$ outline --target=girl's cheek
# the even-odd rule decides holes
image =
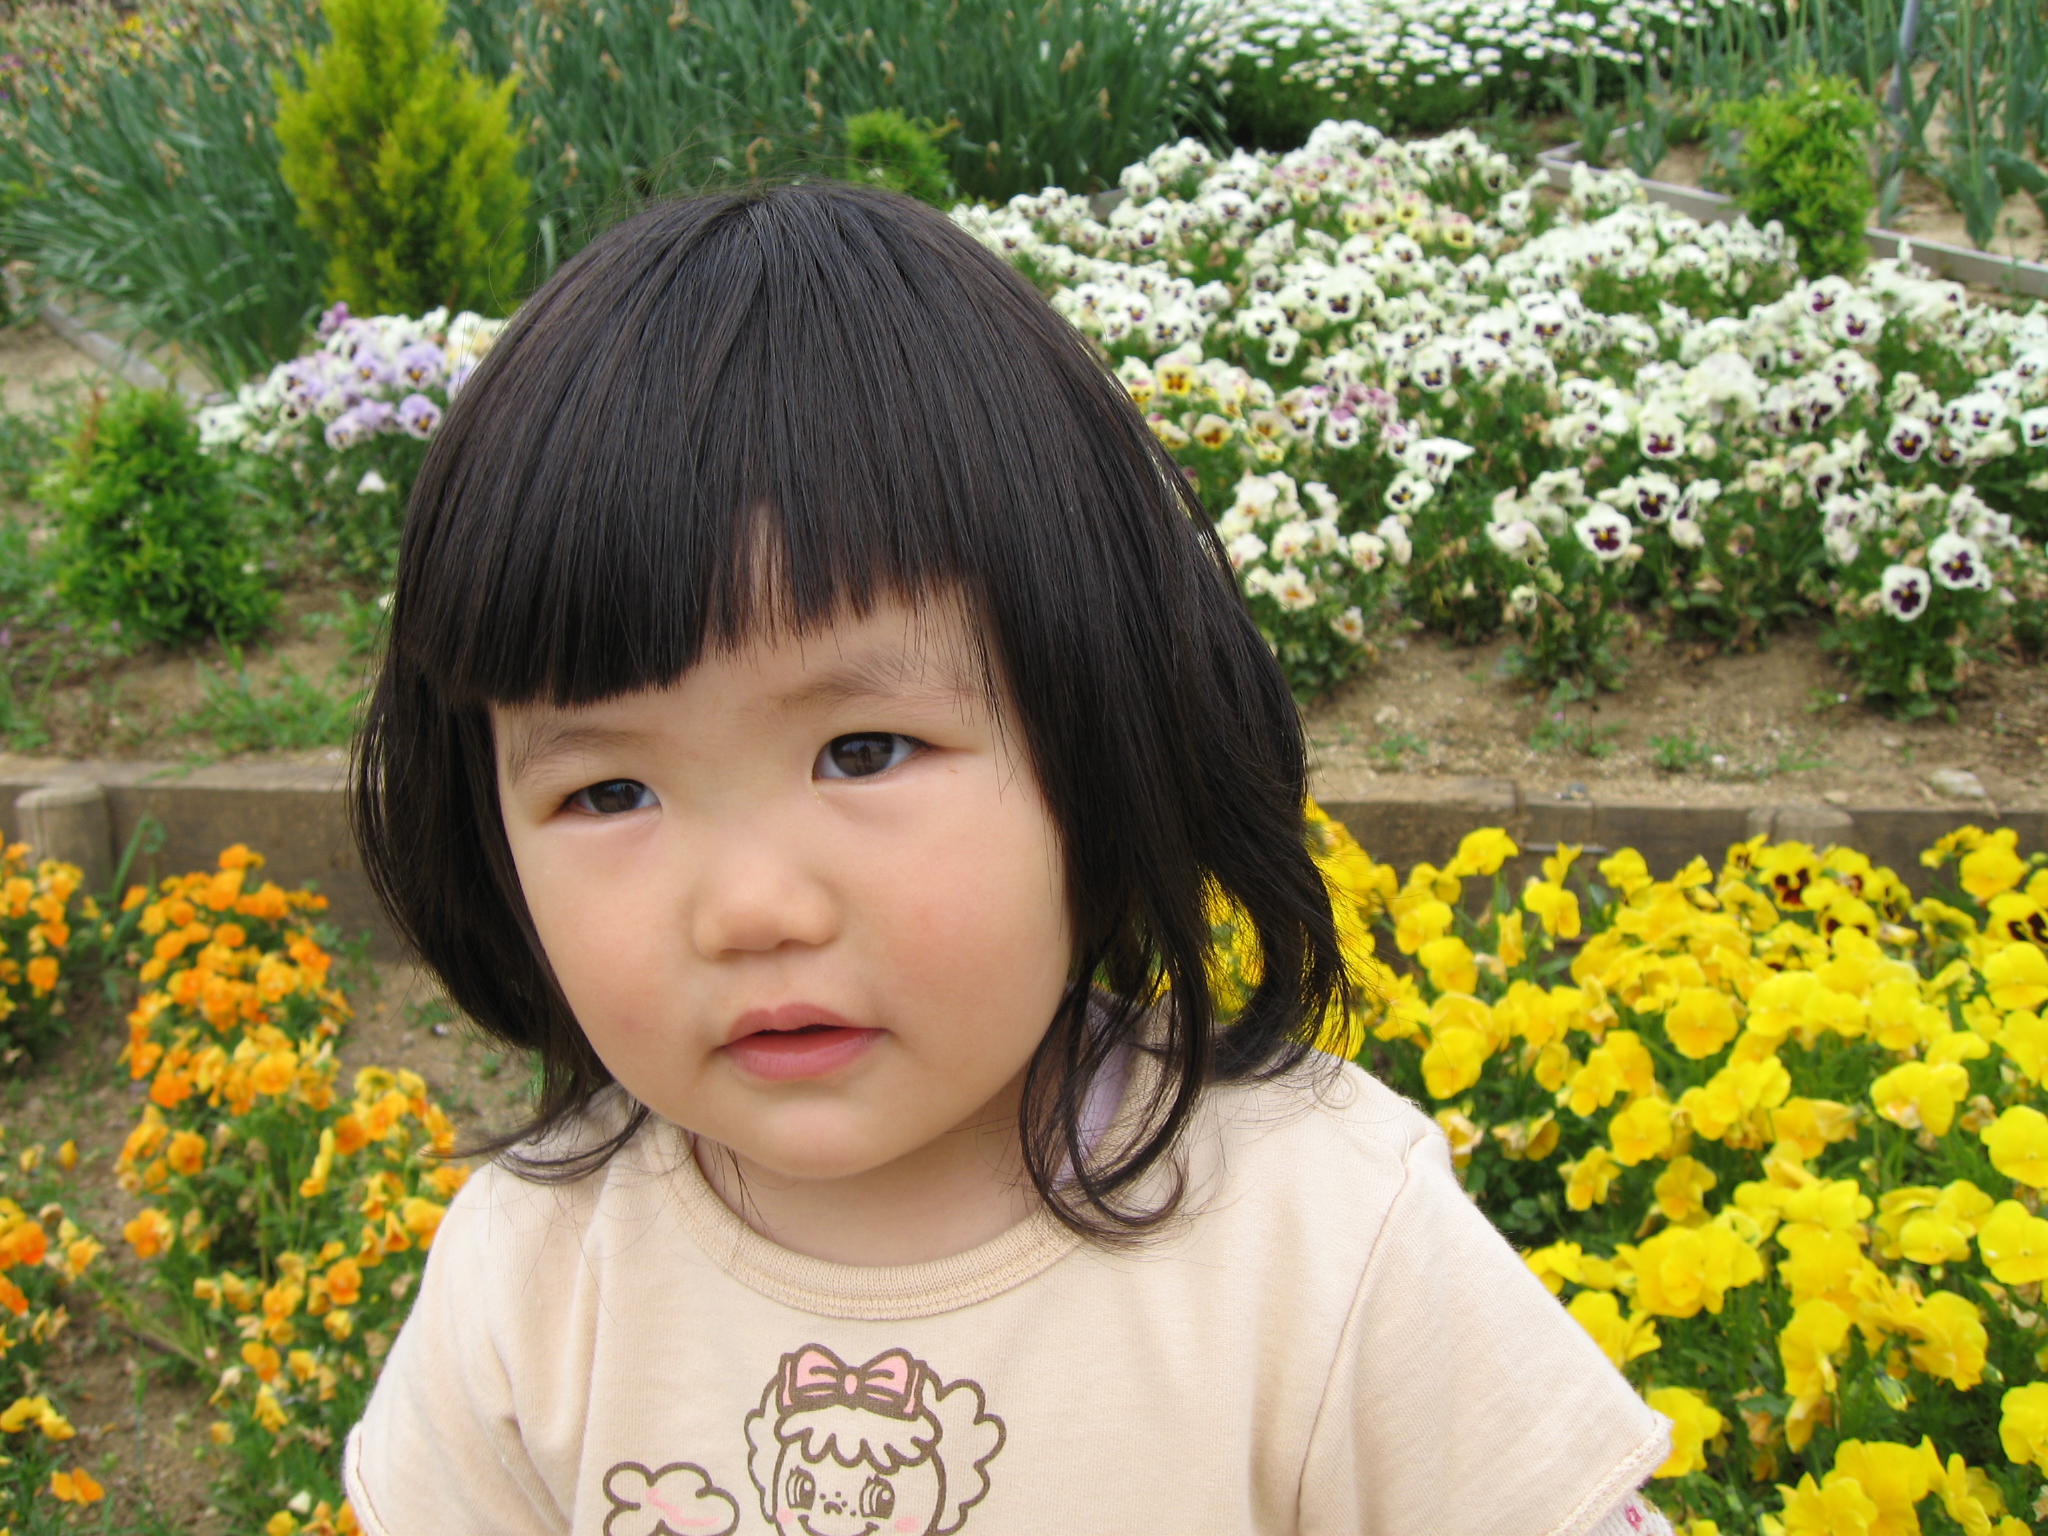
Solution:
[[[896,1520],[893,1525],[893,1530],[905,1536],[916,1536],[923,1528],[922,1523],[914,1517],[903,1517]]]

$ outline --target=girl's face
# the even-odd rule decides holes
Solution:
[[[984,704],[965,620],[948,606],[888,604],[798,639],[776,637],[703,660],[673,686],[588,706],[495,708],[499,792],[509,843],[538,935],[569,1003],[601,1061],[639,1102],[765,1169],[798,1179],[841,1178],[877,1169],[1004,1104],[1045,1032],[1068,980],[1071,948],[1060,840],[1021,748]]]

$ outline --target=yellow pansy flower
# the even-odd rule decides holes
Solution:
[[[2014,1463],[2032,1464],[2048,1475],[2048,1382],[2037,1381],[2007,1391],[2001,1400],[2000,1439],[2007,1458]]]
[[[1532,880],[1525,889],[1522,898],[1522,906],[1542,923],[1545,933],[1554,938],[1577,938],[1581,932],[1581,917],[1577,895],[1551,882]]]
[[[1652,1096],[1643,1096],[1617,1113],[1609,1122],[1609,1136],[1616,1159],[1628,1167],[1666,1154],[1674,1142],[1673,1108],[1666,1100]]]
[[[2015,1011],[2005,1016],[1997,1041],[2006,1054],[2030,1080],[2038,1085],[2048,1083],[2048,1022],[2035,1012]]]
[[[1877,1516],[1869,1528],[1872,1536],[1903,1536],[1920,1528],[1914,1506],[1940,1483],[1943,1469],[1931,1441],[1924,1438],[1917,1447],[1895,1443],[1845,1440],[1837,1447],[1831,1480],[1837,1476],[1852,1479],[1877,1507]]]
[[[1910,1347],[1912,1362],[1928,1374],[1948,1381],[1964,1392],[1974,1388],[1982,1378],[1987,1356],[1988,1336],[1979,1309],[1967,1299],[1951,1291],[1938,1291],[1924,1302],[1914,1315],[1913,1329],[1919,1340]]]
[[[1665,1032],[1682,1054],[1696,1060],[1716,1054],[1734,1038],[1739,1025],[1733,1007],[1727,996],[1715,988],[1691,987],[1681,990],[1665,1017]]]
[[[1461,841],[1456,854],[1445,871],[1463,877],[1476,876],[1489,877],[1495,874],[1506,861],[1519,853],[1519,848],[1504,830],[1499,828],[1482,828],[1467,834]]]
[[[2016,854],[2017,832],[2011,828],[2002,828],[1980,842],[1963,857],[1958,872],[1959,882],[1964,890],[1982,903],[2017,886],[2027,873],[2027,864]]]
[[[2006,1109],[1997,1119],[1980,1130],[1979,1136],[1989,1151],[1994,1167],[2017,1182],[2039,1189],[2048,1187],[2048,1117],[2030,1106],[2016,1105]]]
[[[1982,970],[1992,1002],[2002,1011],[2035,1010],[2048,1002],[2048,953],[2030,943],[2014,943],[2006,946],[1985,960]]]
[[[1673,1159],[1656,1181],[1654,1191],[1656,1206],[1673,1224],[1689,1224],[1705,1216],[1704,1195],[1718,1184],[1717,1174],[1689,1155]]]
[[[1616,1297],[1608,1291],[1585,1290],[1575,1297],[1567,1309],[1615,1366],[1623,1367],[1631,1360],[1659,1349],[1661,1341],[1652,1318],[1639,1312],[1624,1318]]]
[[[1824,1485],[1817,1485],[1809,1473],[1794,1487],[1778,1486],[1786,1502],[1780,1528],[1784,1536],[1871,1536],[1877,1516],[1877,1507],[1854,1478],[1841,1474],[1830,1474]]]
[[[1567,1204],[1571,1210],[1584,1211],[1607,1200],[1612,1183],[1621,1171],[1621,1165],[1615,1162],[1605,1147],[1595,1146],[1576,1162],[1564,1165]]]
[[[1947,1061],[1934,1066],[1925,1061],[1910,1061],[1882,1075],[1871,1085],[1870,1098],[1880,1115],[1909,1130],[1925,1129],[1935,1136],[1945,1135],[1951,1127],[1957,1108],[1969,1092],[1969,1076],[1961,1065]]]
[[[1678,1387],[1663,1387],[1646,1392],[1645,1399],[1649,1406],[1672,1421],[1672,1453],[1653,1475],[1658,1478],[1680,1477],[1706,1469],[1705,1444],[1723,1433],[1728,1421],[1704,1396],[1690,1389]]]
[[[2017,1201],[2000,1201],[1978,1233],[1979,1252],[1996,1280],[2005,1285],[2020,1285],[2048,1281],[2048,1220],[2034,1215]]]

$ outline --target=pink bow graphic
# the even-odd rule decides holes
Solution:
[[[885,1352],[857,1368],[850,1367],[822,1345],[811,1345],[784,1357],[778,1402],[784,1411],[841,1404],[907,1420],[919,1414],[919,1363],[901,1349]]]

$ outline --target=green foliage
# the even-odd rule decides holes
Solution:
[[[907,120],[899,110],[888,108],[861,113],[847,120],[845,127],[846,153],[854,176],[941,207],[954,192],[946,157],[931,131]]]
[[[1742,132],[1736,193],[1742,208],[1758,221],[1777,219],[1798,242],[1800,266],[1807,277],[1854,273],[1869,259],[1864,230],[1876,200],[1867,160],[1867,140],[1880,119],[1875,105],[1849,79],[1804,73],[1786,88],[1746,100],[1725,103],[1715,114],[1716,126]]]
[[[200,453],[197,433],[177,396],[167,391],[130,391],[93,406],[61,462],[38,485],[39,496],[60,521],[57,586],[64,601],[86,618],[117,623],[132,637],[166,643],[213,635],[232,642],[256,633],[268,621],[276,600],[232,524],[232,494],[221,466]]]
[[[444,0],[325,0],[332,41],[314,57],[298,54],[307,85],[301,92],[279,80],[277,132],[283,151],[279,172],[298,200],[304,221],[329,248],[328,293],[361,313],[420,313],[442,306],[500,313],[514,302],[525,267],[524,210],[530,188],[514,166],[520,142],[509,111],[516,80],[492,85],[463,67],[453,46],[440,40]]]
[[[286,664],[268,686],[253,681],[238,659],[232,678],[202,670],[202,700],[198,707],[179,722],[184,730],[206,736],[221,754],[289,750],[346,743],[353,733],[360,694],[338,696]]]
[[[1669,735],[1651,734],[1648,739],[1653,765],[1662,771],[1675,774],[1704,772],[1713,765],[1716,757],[1726,758],[1713,744],[1688,729]]]
[[[29,184],[35,193],[0,215],[0,246],[8,257],[32,261],[39,286],[92,295],[112,312],[102,328],[169,341],[224,389],[296,351],[319,301],[323,255],[279,176],[271,70],[320,36],[319,11],[295,0],[212,0],[190,7],[115,8],[108,0],[82,0],[63,6],[16,7],[0,34],[0,180]]]
[[[513,5],[504,0],[450,0],[450,16],[487,74],[519,73],[518,109],[532,121],[523,163],[535,186],[535,272],[543,277],[600,230],[652,198],[797,174],[841,175],[853,121],[870,112],[893,109],[914,125],[958,125],[936,139],[961,196],[999,201],[1052,183],[1080,191],[1110,188],[1121,169],[1164,141],[1218,127],[1214,106],[1183,57],[1196,20],[1197,0],[1070,0],[1020,7],[1011,0],[702,0],[633,6]]]

